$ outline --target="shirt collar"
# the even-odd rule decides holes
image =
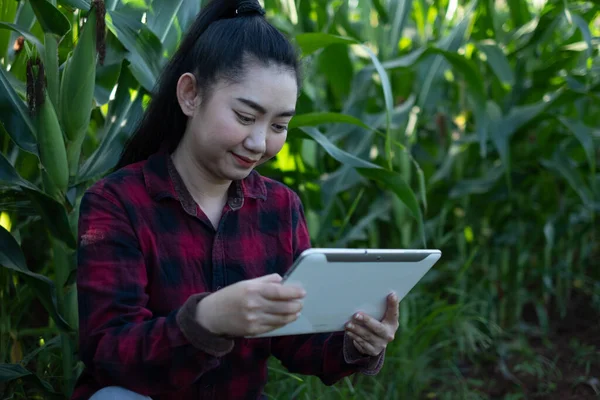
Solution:
[[[152,198],[158,201],[167,198],[179,200],[185,211],[190,215],[197,216],[197,206],[195,201],[185,185],[180,175],[176,169],[168,152],[162,151],[149,157],[143,168],[144,178],[147,191]],[[250,198],[266,200],[266,187],[259,173],[253,170],[244,180],[233,181],[228,191],[228,205],[234,210],[240,209],[243,206],[245,198]]]

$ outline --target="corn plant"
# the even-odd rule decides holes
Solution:
[[[578,297],[600,309],[600,272],[594,267],[600,255],[597,227],[600,187],[597,171],[600,134],[600,6],[592,1],[549,1],[357,0],[263,0],[269,19],[296,42],[302,53],[306,77],[285,147],[275,160],[259,170],[293,187],[302,197],[314,246],[405,248],[442,248],[443,258],[401,304],[401,328],[379,377],[352,377],[329,389],[313,378],[291,375],[273,361],[267,393],[272,398],[487,398],[465,376],[484,357],[506,370],[506,341],[533,331],[547,338]],[[0,6],[0,250],[0,391],[15,398],[67,398],[82,367],[77,358],[77,328],[75,244],[78,201],[87,187],[111,170],[151,95],[160,69],[200,8],[201,1],[4,0]]]

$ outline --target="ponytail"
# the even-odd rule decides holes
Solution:
[[[126,144],[116,169],[144,160],[156,152],[163,150],[173,152],[181,140],[185,131],[187,119],[180,108],[176,94],[177,82],[182,74],[189,72],[194,74],[204,100],[210,96],[211,89],[218,79],[225,79],[231,82],[236,82],[242,79],[248,58],[267,64],[271,62],[287,67],[294,71],[300,84],[300,76],[297,52],[290,42],[264,18],[265,12],[256,0],[213,0],[204,7],[188,30],[177,50],[165,67],[158,80],[155,91],[146,111],[136,130]]]

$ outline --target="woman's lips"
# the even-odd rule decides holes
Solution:
[[[246,168],[252,167],[254,165],[258,162],[258,160],[254,160],[250,158],[244,157],[232,152],[232,154],[238,163],[242,166]]]

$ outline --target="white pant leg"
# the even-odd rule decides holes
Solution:
[[[151,400],[151,397],[144,396],[134,392],[121,387],[115,386],[109,386],[111,387],[106,387],[94,393],[90,400]]]

